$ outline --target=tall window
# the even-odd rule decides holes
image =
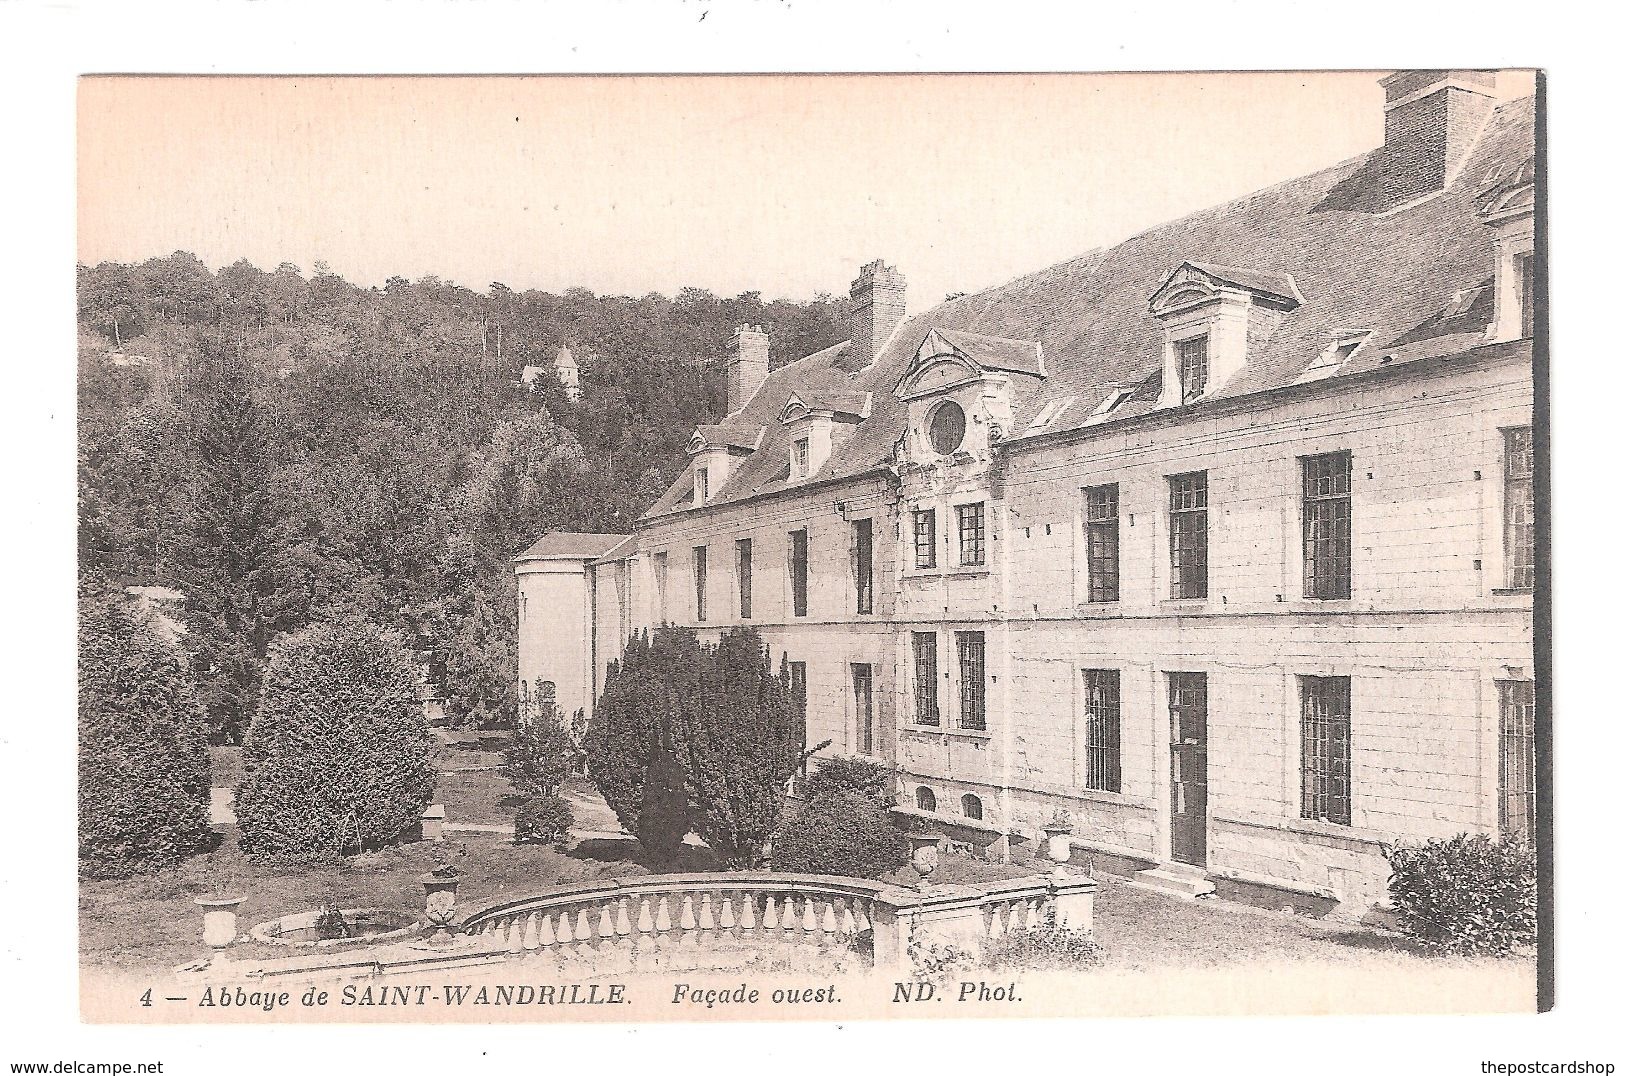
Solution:
[[[701,467],[696,469],[696,499],[698,504],[703,505],[709,502],[709,474],[707,468]]]
[[[805,528],[790,532],[790,560],[793,615],[799,617],[806,617],[808,608],[808,532]]]
[[[956,511],[959,542],[959,564],[969,566],[984,565],[986,560],[985,517],[985,503],[979,503],[956,506]]]
[[[1527,839],[1532,837],[1536,815],[1534,753],[1535,711],[1534,686],[1531,681],[1500,681],[1499,686],[1500,735],[1499,740],[1499,823],[1502,836],[1519,835]]]
[[[979,631],[956,632],[960,681],[960,706],[958,728],[970,730],[986,730],[986,685],[985,634]]]
[[[739,613],[740,619],[750,619],[752,615],[753,562],[752,555],[752,540],[747,538],[736,540],[736,574],[738,590]]]
[[[662,551],[654,554],[654,578],[659,620],[663,624],[668,620],[667,609],[668,553]]]
[[[1504,485],[1503,528],[1507,587],[1514,589],[1532,589],[1534,585],[1534,558],[1535,510],[1533,484],[1534,472],[1534,448],[1531,426],[1503,429]]]
[[[802,738],[801,748],[803,755],[799,771],[803,777],[807,771],[807,761],[804,753],[806,746],[807,687],[806,666],[805,662],[788,662],[792,700],[795,707]]]
[[[913,511],[913,530],[915,566],[922,569],[937,567],[936,540],[936,514],[934,509],[926,509]]]
[[[1347,599],[1351,593],[1351,456],[1347,451],[1303,458],[1302,462],[1303,492],[1304,590],[1305,597],[1323,599]]]
[[[1194,472],[1170,477],[1170,544],[1172,579],[1171,596],[1176,599],[1203,598],[1207,597],[1208,489],[1206,472]]]
[[[857,614],[872,614],[874,610],[873,579],[873,537],[872,520],[865,518],[853,522],[855,554],[855,583]]]
[[[1324,677],[1306,676],[1301,678],[1302,710],[1301,739],[1301,817],[1346,825],[1351,823],[1351,748],[1350,681],[1348,677]]]
[[[810,448],[810,438],[801,438],[794,441],[793,448],[793,478],[806,478],[809,474]]]
[[[706,597],[707,593],[707,547],[702,546],[693,548],[693,573],[695,592],[696,621],[703,622],[707,619]]]
[[[1085,787],[1089,789],[1116,792],[1121,792],[1121,744],[1120,671],[1108,669],[1085,669],[1084,673],[1086,774]]]
[[[874,746],[873,667],[866,663],[853,663],[851,667],[853,691],[855,730],[855,748],[860,755],[872,755]]]
[[[937,635],[933,632],[912,632],[914,662],[914,689],[916,708],[915,722],[920,725],[936,726],[940,724],[937,687]]]
[[[1534,295],[1533,254],[1522,254],[1515,257],[1514,262],[1515,281],[1520,309],[1520,334],[1522,338],[1531,338],[1534,334]]]
[[[1208,348],[1208,338],[1205,334],[1177,341],[1175,345],[1180,377],[1182,402],[1190,402],[1200,397],[1206,389],[1209,371]]]
[[[1088,601],[1093,602],[1116,602],[1119,598],[1119,550],[1118,485],[1113,484],[1087,488],[1086,493],[1086,536],[1088,575]]]

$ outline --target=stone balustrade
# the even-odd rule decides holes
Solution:
[[[984,940],[1039,925],[1053,908],[1057,921],[1085,932],[1091,929],[1095,883],[1086,878],[1041,875],[980,885],[938,885],[916,890],[853,878],[759,872],[732,872],[619,878],[559,887],[478,910],[465,919],[462,932],[490,952],[577,954],[696,949],[723,941],[824,947],[849,946],[881,969],[906,966],[909,940],[923,934],[978,952]]]

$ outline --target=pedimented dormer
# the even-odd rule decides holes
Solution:
[[[1036,341],[996,337],[956,330],[933,328],[925,337],[896,387],[895,395],[908,404],[908,425],[899,449],[911,462],[986,459],[988,452],[1009,434],[1016,386],[1024,379],[1040,380],[1046,377],[1042,348]]]
[[[765,432],[764,428],[717,424],[700,426],[690,440],[688,450],[694,474],[692,507],[703,507],[727,481],[737,461],[755,452],[759,447]]]
[[[779,421],[785,426],[791,449],[789,480],[793,482],[806,480],[816,475],[828,459],[840,434],[869,416],[872,406],[872,395],[866,392],[832,391],[824,392],[806,391],[792,393],[779,413]]]
[[[1163,390],[1157,407],[1171,407],[1195,402],[1218,391],[1247,365],[1250,343],[1266,340],[1283,317],[1303,302],[1291,275],[1208,263],[1186,261],[1179,266],[1150,297],[1150,313],[1164,325]]]
[[[1534,214],[1537,191],[1534,160],[1531,156],[1519,166],[1492,175],[1476,199],[1476,209],[1480,220],[1492,229],[1495,244],[1494,315],[1490,334],[1493,341],[1521,339],[1533,336],[1535,282],[1534,275]]]

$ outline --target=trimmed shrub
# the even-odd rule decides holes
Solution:
[[[669,865],[677,859],[684,839],[691,830],[692,811],[686,796],[683,770],[669,743],[662,736],[651,749],[648,776],[634,826],[631,831],[636,836],[648,859],[655,865]]]
[[[236,809],[243,852],[257,857],[296,861],[318,861],[384,846],[418,823],[435,789],[431,734],[417,698],[417,674],[399,640],[356,618],[317,625],[300,634],[282,638],[272,648],[263,695],[244,747],[245,778],[237,794]]]
[[[892,821],[885,807],[863,792],[848,791],[813,799],[790,810],[773,844],[774,869],[797,873],[830,874],[874,879],[907,863],[909,854],[908,841]]]
[[[1391,868],[1389,892],[1402,927],[1428,947],[1459,954],[1505,954],[1536,939],[1536,875],[1534,850],[1518,839],[1495,840],[1483,835],[1460,834],[1446,840],[1435,839],[1419,845],[1401,845],[1385,849]]]
[[[500,771],[521,794],[528,798],[546,794],[556,794],[575,767],[578,756],[578,749],[556,708],[547,705],[537,713],[521,722],[510,738]]]
[[[801,791],[804,799],[811,800],[853,792],[859,793],[889,808],[895,802],[896,770],[893,766],[870,759],[850,756],[830,756],[815,760],[815,768],[801,782]]]
[[[521,843],[560,844],[567,840],[574,821],[573,811],[557,790],[531,795],[518,809],[515,816],[515,841]]]
[[[139,617],[125,607],[121,594],[87,595],[80,610],[78,666],[78,836],[80,871],[91,877],[117,877],[171,866],[204,847],[212,836],[207,815],[210,777],[207,716],[196,700],[178,655]]]
[[[981,960],[989,970],[1072,970],[1099,966],[1103,957],[1103,950],[1089,933],[1057,925],[1053,909],[1049,909],[1043,924],[1035,928],[1014,931],[986,941]]]

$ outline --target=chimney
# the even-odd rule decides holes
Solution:
[[[1455,177],[1497,100],[1495,72],[1487,70],[1400,70],[1380,81],[1386,95],[1384,148],[1390,159],[1390,175],[1400,189],[1395,192],[1404,200],[1443,190]]]
[[[905,315],[906,303],[906,280],[898,270],[880,259],[863,266],[849,291],[853,304],[851,336],[852,349],[848,366],[853,369],[859,369],[870,365]]]
[[[727,360],[727,407],[729,414],[737,412],[753,397],[766,379],[769,368],[769,338],[762,326],[742,325],[737,327],[730,344],[730,353]]]

